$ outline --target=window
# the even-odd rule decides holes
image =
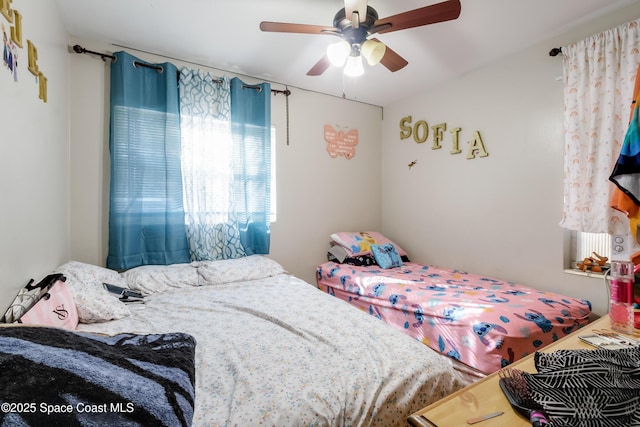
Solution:
[[[276,200],[276,128],[272,124],[271,129],[271,174],[270,197],[271,195],[270,204],[270,215],[269,222],[272,223],[276,222],[277,215]]]
[[[579,232],[571,231],[571,268],[576,268],[576,265],[581,262],[586,258],[593,257],[593,252],[595,252],[599,255],[611,259],[611,236],[606,233],[595,233]]]
[[[183,116],[182,123],[182,136],[191,143],[182,145],[182,171],[187,176],[194,176],[198,184],[197,188],[199,194],[184,192],[184,204],[189,212],[200,215],[200,220],[212,224],[218,224],[225,223],[229,215],[228,196],[233,176],[229,172],[232,162],[233,152],[230,135],[226,129],[224,121],[212,119],[208,126],[204,126],[198,117],[188,116]],[[270,173],[270,207],[269,222],[276,222],[276,175],[275,171],[276,149],[276,127],[271,124]],[[254,167],[243,171],[247,174],[248,180],[252,182],[252,178],[262,165],[258,164],[250,164]],[[210,144],[212,139],[229,140],[229,144]],[[184,123],[190,123],[189,127]]]
[[[165,213],[167,209],[174,210],[181,209],[180,192],[172,192],[173,188],[162,179],[166,176],[179,177],[179,162],[166,162],[165,157],[168,149],[156,142],[165,139],[167,114],[149,109],[120,106],[114,106],[111,120],[116,124],[111,131],[112,144],[111,151],[115,165],[112,169],[111,197],[110,208],[121,215],[131,211],[141,214]],[[179,121],[176,116],[169,115],[169,120]]]

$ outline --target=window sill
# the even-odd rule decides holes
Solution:
[[[607,270],[602,271],[604,272],[599,273],[587,271],[583,271],[575,269],[566,269],[565,268],[564,273],[576,275],[586,277],[595,278],[600,280],[604,280],[604,275]]]

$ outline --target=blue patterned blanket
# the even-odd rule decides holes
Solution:
[[[0,425],[41,426],[190,426],[192,421],[195,397],[195,339],[188,334],[178,333],[144,335],[128,334],[106,336],[42,327],[0,327]]]

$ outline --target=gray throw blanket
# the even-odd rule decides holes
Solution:
[[[0,327],[0,426],[189,426],[192,421],[195,396],[195,339],[190,335],[179,333],[146,335],[122,334],[111,337],[44,327]]]

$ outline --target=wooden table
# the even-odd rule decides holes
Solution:
[[[498,385],[499,376],[496,372],[432,404],[410,416],[408,420],[410,425],[414,426],[437,427],[455,427],[468,425],[466,420],[501,411],[505,414],[472,425],[476,427],[505,427],[531,426],[530,422],[513,410]],[[579,335],[586,335],[592,333],[594,329],[610,329],[609,316],[603,316],[590,324],[555,342],[539,351],[548,352],[563,349],[595,348],[579,340]],[[524,371],[536,373],[533,356],[532,354],[508,366]],[[637,339],[640,338],[640,332],[637,328],[633,337]]]

